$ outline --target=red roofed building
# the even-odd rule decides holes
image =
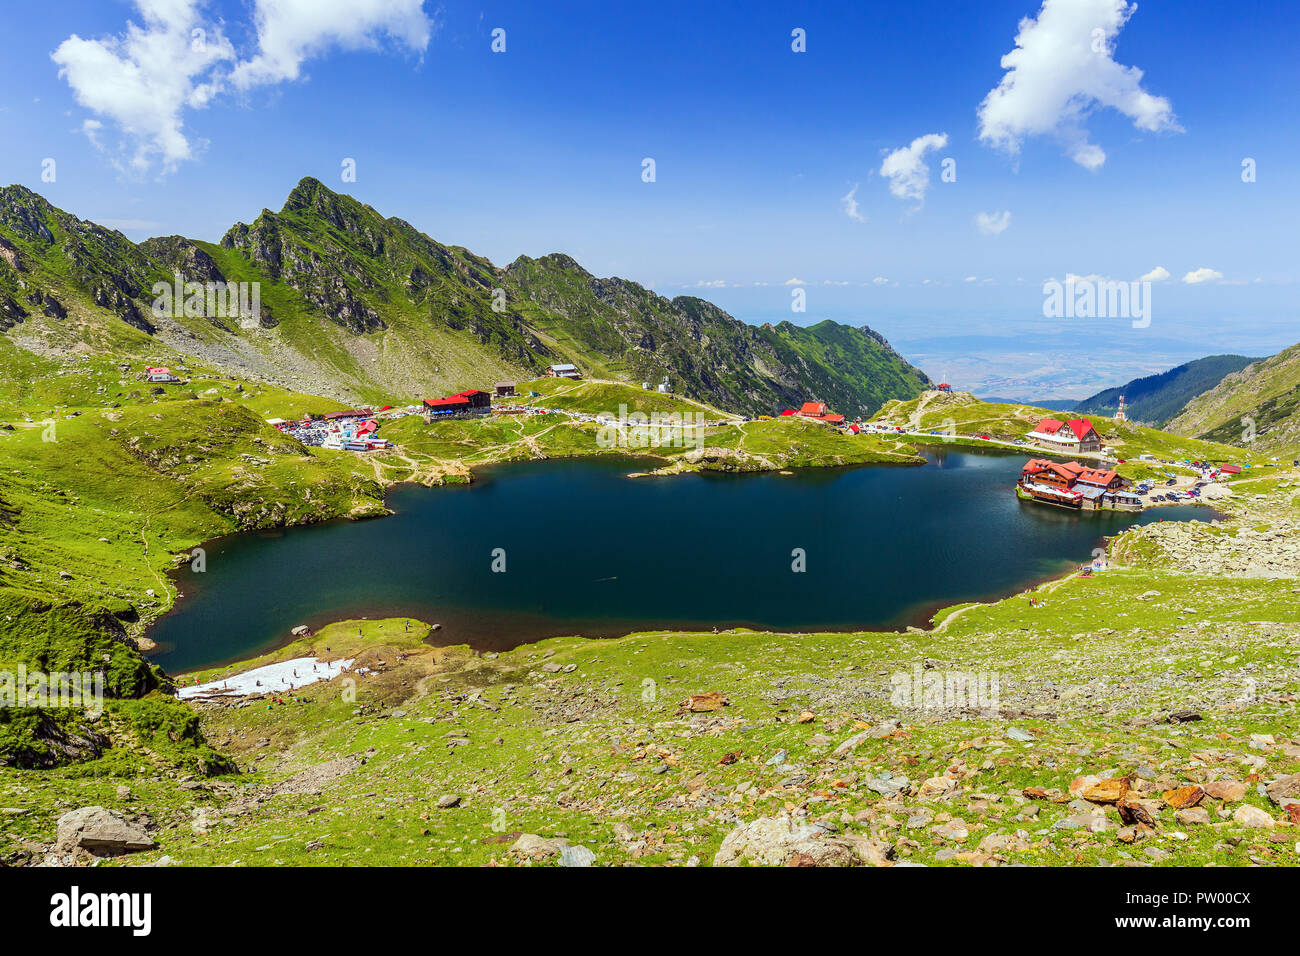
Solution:
[[[1130,507],[1138,501],[1135,497],[1126,493],[1127,482],[1113,470],[1092,468],[1076,462],[1061,463],[1043,459],[1032,459],[1024,465],[1018,484],[1023,493],[1037,500],[1070,507],[1095,509],[1105,506]]]
[[[491,410],[491,394],[481,390],[468,390],[457,394],[438,399],[426,400],[423,403],[426,420],[455,416],[460,417],[483,414],[488,414]]]
[[[797,412],[787,410],[781,414],[786,415],[793,415],[825,422],[834,425],[843,425],[844,415],[829,413],[826,404],[822,402],[805,402]]]
[[[1097,452],[1101,450],[1101,439],[1089,419],[1073,419],[1062,421],[1052,418],[1044,418],[1027,437],[1041,447],[1060,452],[1071,452],[1076,453]]]

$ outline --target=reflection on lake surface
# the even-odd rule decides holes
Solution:
[[[209,544],[206,573],[178,572],[183,598],[149,633],[161,646],[154,659],[173,673],[260,653],[287,639],[290,627],[305,623],[314,627],[342,618],[406,615],[442,625],[437,642],[498,650],[559,633],[610,636],[642,629],[741,626],[786,630],[859,630],[917,623],[935,606],[1004,595],[1089,559],[1100,538],[1136,523],[1216,516],[1207,507],[1183,506],[1142,514],[1078,513],[1017,501],[1012,489],[1024,456],[955,452],[934,454],[927,466],[812,469],[793,475],[691,475],[660,479],[626,479],[640,464],[607,458],[514,464],[489,469],[470,487],[401,487],[389,498],[394,517],[238,535]],[[792,572],[795,548],[806,554],[806,572]],[[496,549],[504,552],[505,573],[491,570]]]

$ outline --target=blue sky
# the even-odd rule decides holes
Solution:
[[[976,342],[944,354],[943,341],[967,333],[1030,350],[1042,333],[1042,281],[1072,273],[1132,280],[1161,267],[1170,277],[1155,284],[1151,329],[1106,328],[1136,368],[1222,348],[1260,355],[1300,339],[1294,299],[1298,213],[1297,8],[1289,4],[1145,0],[1105,29],[1104,65],[1078,77],[1053,46],[1082,23],[1102,22],[1121,0],[1036,0],[891,4],[713,4],[503,3],[486,6],[406,0],[144,0],[99,2],[42,5],[9,22],[1,47],[11,78],[0,93],[0,182],[24,183],[75,214],[121,228],[132,239],[175,233],[216,241],[231,223],[277,207],[297,179],[310,174],[449,243],[462,244],[502,264],[521,254],[567,251],[597,275],[624,275],[667,295],[702,294],[747,321],[864,321],[935,362],[957,362]],[[159,42],[204,28],[209,68],[185,59],[159,73],[167,80],[130,90],[105,54],[134,69],[120,39],[130,20]],[[1038,17],[1034,54],[991,134],[979,106],[1001,81],[1023,17]],[[880,170],[887,154],[938,133],[947,141],[919,157],[930,173],[922,195],[900,200]],[[1053,89],[1087,88],[1084,113],[1048,129]],[[791,312],[792,279],[802,282],[808,311]],[[206,83],[214,90],[202,108],[186,105]],[[343,159],[356,160],[356,182],[340,180]],[[790,49],[795,27],[806,30],[806,53]],[[956,182],[940,181],[942,160],[955,160]],[[496,27],[506,30],[505,53],[490,50]],[[988,235],[976,223],[981,213],[1005,229]],[[1256,160],[1256,182],[1240,178],[1246,157]],[[641,181],[645,157],[655,159],[655,182]],[[41,180],[45,159],[56,160],[55,181]],[[855,188],[856,220],[843,200]]]

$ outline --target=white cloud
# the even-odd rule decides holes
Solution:
[[[983,235],[995,236],[1000,234],[1008,228],[1011,220],[1011,212],[1005,210],[993,213],[979,212],[975,218],[978,229]]]
[[[1223,274],[1211,268],[1199,268],[1184,275],[1182,282],[1189,284],[1198,284],[1213,280],[1218,280],[1223,278]]]
[[[697,280],[693,286],[686,287],[707,288],[725,288],[728,283],[724,280]]]
[[[933,133],[918,137],[908,146],[897,149],[887,155],[880,168],[881,175],[888,179],[891,194],[900,199],[922,202],[929,184],[929,168],[923,160],[926,151],[946,147],[948,139],[946,133]]]
[[[298,79],[303,61],[335,47],[346,49],[381,49],[384,38],[417,53],[427,48],[433,26],[422,10],[422,0],[256,0],[255,21],[259,47],[257,55],[236,67],[231,76],[231,83],[242,90],[259,84]]]
[[[872,279],[872,283],[876,285],[885,285],[889,284],[890,280],[885,277],[877,276]]]
[[[1149,272],[1141,276],[1138,281],[1160,282],[1169,279],[1171,275],[1169,271],[1162,266],[1158,266]]]
[[[865,222],[865,217],[859,212],[859,204],[855,197],[860,184],[855,183],[851,190],[844,196],[840,200],[841,205],[848,217],[855,222]]]
[[[1090,142],[1085,124],[1088,115],[1097,108],[1111,107],[1130,118],[1138,129],[1149,131],[1180,131],[1169,100],[1146,92],[1141,85],[1143,74],[1139,68],[1119,65],[1113,58],[1113,42],[1138,7],[1123,0],[1044,0],[1037,17],[1021,19],[1014,50],[1002,57],[1001,64],[1006,71],[998,86],[988,93],[978,110],[980,140],[1016,154],[1026,136],[1051,135],[1059,139],[1074,162],[1093,171],[1103,165],[1107,156],[1100,147]]]
[[[806,284],[803,280],[796,278],[792,278],[784,282],[784,286],[802,286]]]
[[[334,48],[378,48],[384,37],[417,52],[426,48],[434,24],[421,11],[422,0],[251,0],[258,48],[253,58],[242,62],[220,23],[206,16],[203,0],[134,0],[140,23],[130,19],[120,35],[88,40],[73,33],[50,55],[81,106],[115,125],[123,140],[113,148],[114,162],[140,175],[156,166],[165,172],[194,157],[204,145],[185,131],[185,111],[202,109],[227,90],[297,79],[304,60]],[[88,119],[81,128],[93,144],[107,150],[102,138],[105,131],[100,119]]]
[[[203,27],[195,0],[136,0],[143,25],[129,21],[123,35],[90,41],[73,33],[51,55],[79,104],[99,115],[111,118],[134,147],[127,162],[139,172],[158,162],[166,170],[194,156],[194,148],[183,130],[183,109],[204,107],[210,98],[209,83],[202,81],[220,64],[234,59],[234,49],[216,26]],[[93,120],[82,125],[87,135],[96,145],[103,125]],[[203,29],[203,44],[194,45],[192,31]]]

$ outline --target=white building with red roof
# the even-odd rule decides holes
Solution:
[[[1063,453],[1101,452],[1102,443],[1099,435],[1089,419],[1071,419],[1063,421],[1051,417],[1042,419],[1032,432],[1027,435],[1028,439],[1041,447]]]

